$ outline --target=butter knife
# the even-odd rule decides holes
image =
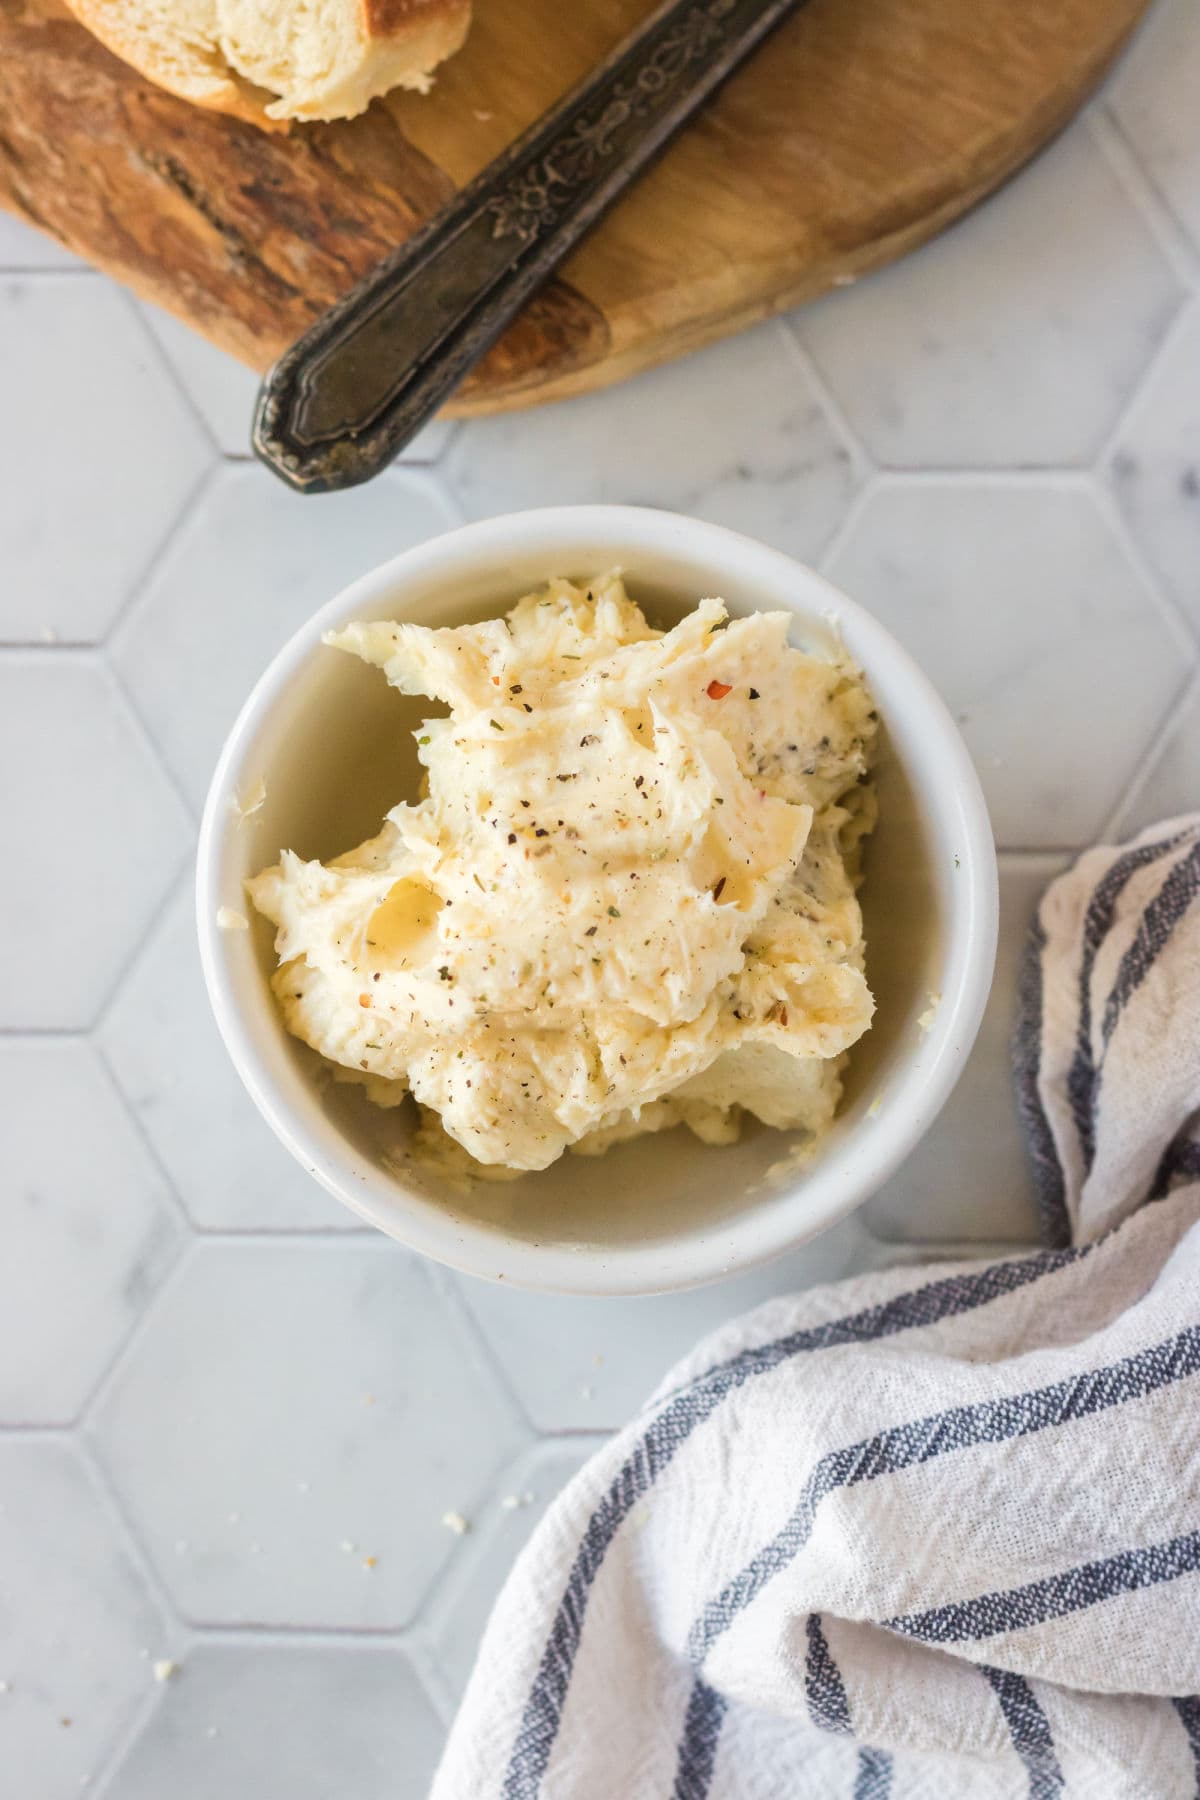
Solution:
[[[256,454],[294,489],[308,493],[342,489],[367,481],[387,466],[428,420],[568,253],[729,74],[804,0],[667,0],[595,70],[493,161],[423,228],[324,313],[268,371],[258,397],[251,441]]]

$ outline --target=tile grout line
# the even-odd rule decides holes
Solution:
[[[227,462],[219,453],[213,455],[192,485],[141,570],[131,583],[124,602],[115,613],[98,644],[109,658],[115,672],[119,667],[115,652],[119,650],[118,641],[146,595],[172,547],[190,516],[199,509],[211,488],[215,487]]]
[[[1200,276],[1200,257],[1186,229],[1123,128],[1112,93],[1107,91],[1087,113],[1086,126],[1105,162],[1146,227],[1172,274],[1176,277],[1185,293],[1194,289]]]
[[[1194,299],[1186,295],[1150,355],[1138,381],[1120,409],[1113,426],[1101,445],[1091,466],[1091,471],[1097,480],[1111,481],[1111,466],[1120,452],[1121,442],[1159,371],[1174,352],[1178,341],[1188,332],[1200,307],[1200,295]]]
[[[1188,675],[1135,768],[1125,787],[1103,821],[1097,842],[1112,842],[1124,828],[1122,821],[1135,804],[1180,726],[1193,695],[1200,694],[1200,670],[1193,669]]]
[[[1093,493],[1098,511],[1122,551],[1159,616],[1177,642],[1177,646],[1193,664],[1200,653],[1200,644],[1187,618],[1178,607],[1147,558],[1109,483],[1098,476],[1093,479]]]
[[[119,293],[130,315],[134,318],[139,335],[145,340],[152,355],[213,453],[218,458],[224,457],[221,446],[170,355],[151,325],[138,298],[124,284],[116,283]]]
[[[776,316],[776,320],[797,370],[807,378],[836,434],[842,439],[843,447],[850,453],[856,486],[863,486],[879,466],[862,437],[853,426],[839,398],[825,376],[812,352],[804,341],[796,320],[797,308]]]
[[[491,1372],[508,1399],[517,1421],[536,1437],[538,1429],[519,1392],[475,1315],[458,1283],[457,1274],[446,1265],[435,1263],[430,1267],[430,1280],[434,1290],[466,1331],[485,1367]]]

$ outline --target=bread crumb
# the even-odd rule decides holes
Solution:
[[[931,991],[927,996],[929,1004],[926,1009],[919,1017],[917,1021],[918,1029],[925,1033],[930,1031],[935,1021],[937,1012],[941,1002],[942,996],[940,991]]]
[[[266,782],[260,775],[247,789],[243,795],[236,789],[230,798],[229,809],[242,819],[249,818],[262,807],[267,796]]]
[[[217,909],[216,922],[219,929],[225,931],[243,931],[249,929],[249,922],[245,914],[235,909],[222,905]]]
[[[362,1559],[363,1569],[372,1570],[377,1566],[378,1558],[374,1555],[369,1555]]]
[[[464,1536],[470,1529],[470,1522],[458,1511],[447,1511],[442,1516],[441,1523],[449,1530],[458,1536]]]
[[[157,1682],[164,1683],[170,1680],[178,1671],[179,1666],[177,1662],[172,1660],[159,1660],[153,1664],[153,1671],[154,1678]]]

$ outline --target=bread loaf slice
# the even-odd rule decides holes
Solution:
[[[187,101],[268,126],[286,121],[349,118],[363,111],[374,97],[397,87],[428,89],[431,69],[462,46],[470,20],[471,0],[67,0],[73,12],[103,44],[153,82]]]

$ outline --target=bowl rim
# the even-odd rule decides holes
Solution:
[[[998,872],[993,835],[978,775],[947,707],[920,667],[872,614],[798,559],[734,530],[661,509],[622,505],[585,504],[532,509],[475,521],[432,537],[362,574],[309,616],[277,652],[254,684],[225,740],[209,786],[197,844],[195,892],[200,953],[205,985],[222,1039],[245,1088],[279,1139],[310,1174],[355,1213],[402,1243],[460,1272],[538,1291],[583,1296],[634,1296],[679,1291],[754,1269],[824,1231],[861,1205],[914,1149],[946,1102],[968,1058],[990,993],[998,929]],[[650,1244],[584,1247],[529,1242],[416,1199],[397,1175],[359,1168],[336,1127],[316,1106],[304,1118],[279,1092],[260,1055],[240,999],[240,984],[226,968],[228,934],[217,925],[223,854],[237,823],[228,802],[248,753],[282,695],[332,626],[381,601],[390,589],[427,580],[444,585],[488,557],[502,567],[504,555],[576,556],[581,542],[607,538],[627,561],[634,550],[714,561],[725,583],[735,563],[763,586],[779,588],[781,607],[795,613],[797,576],[815,597],[809,613],[851,627],[855,656],[869,668],[887,664],[895,717],[897,688],[907,717],[935,740],[938,779],[933,794],[962,850],[947,922],[942,994],[925,1037],[921,1069],[908,1059],[888,1077],[886,1117],[860,1120],[852,1138],[853,1162],[834,1183],[819,1165],[773,1196],[770,1211],[753,1208],[688,1244],[684,1266],[671,1265],[669,1236]],[[804,1193],[804,1211],[790,1204]]]

